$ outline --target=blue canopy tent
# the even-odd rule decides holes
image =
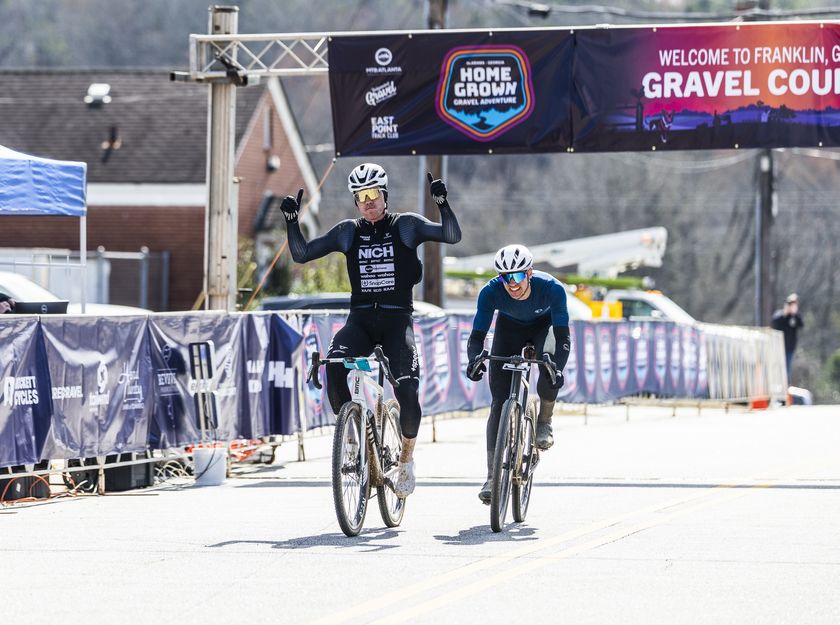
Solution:
[[[82,297],[82,311],[86,300],[86,178],[87,164],[82,162],[62,161],[28,155],[0,146],[0,216],[19,215],[75,216],[80,218],[80,229],[79,262],[77,266],[81,269]]]

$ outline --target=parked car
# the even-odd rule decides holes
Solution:
[[[688,324],[696,324],[696,319],[672,300],[660,292],[656,291],[630,290],[609,290],[604,298],[604,302],[621,302],[623,310],[622,314],[625,319],[641,319],[668,320]]]
[[[0,293],[9,297],[17,302],[13,314],[69,314],[78,315],[83,314],[81,303],[71,303],[61,298],[29,279],[16,273],[0,271]],[[86,303],[84,314],[100,316],[131,315],[145,315],[153,312],[147,309],[137,307],[107,304]]]

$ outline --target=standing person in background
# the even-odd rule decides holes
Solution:
[[[394,392],[400,406],[400,421],[403,440],[398,472],[394,490],[399,497],[408,497],[416,487],[413,452],[422,415],[419,400],[419,366],[413,330],[413,286],[421,281],[423,267],[416,250],[419,244],[432,241],[454,244],[461,240],[461,229],[447,199],[447,188],[443,181],[428,174],[429,191],[440,211],[441,223],[435,223],[418,214],[388,212],[388,177],[383,167],[373,163],[363,163],[352,170],[348,178],[348,189],[354,199],[357,218],[342,220],[321,237],[306,242],[297,221],[303,189],[299,190],[297,197],[287,196],[281,205],[287,224],[289,249],[295,262],[304,263],[334,252],[344,253],[351,287],[350,313],[345,324],[332,338],[327,358],[369,356],[377,343],[381,344],[394,376],[400,383]],[[348,371],[341,363],[326,366],[328,399],[336,415],[344,404],[352,399],[347,380]]]
[[[15,305],[15,300],[9,296],[1,292],[0,293],[0,314],[7,313],[13,313]]]
[[[797,345],[798,332],[804,325],[802,318],[799,313],[799,299],[797,293],[791,293],[785,300],[783,308],[774,312],[771,322],[771,327],[784,333],[784,340],[787,376],[789,384],[791,379],[791,369],[793,356]]]

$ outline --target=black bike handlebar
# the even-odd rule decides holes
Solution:
[[[355,360],[342,357],[338,358],[328,358],[322,359],[319,352],[312,352],[311,359],[311,363],[307,375],[307,382],[311,381],[316,388],[321,389],[322,385],[319,378],[319,369],[321,364],[334,363],[342,363],[346,360]],[[400,385],[399,381],[393,376],[390,367],[389,359],[385,356],[381,346],[377,345],[374,350],[374,358],[381,366],[386,377],[395,389]]]
[[[508,356],[497,356],[491,355],[486,349],[473,361],[469,374],[474,375],[485,360],[504,362],[516,365],[523,364],[535,364],[543,366],[549,374],[552,385],[556,382],[556,367],[553,361],[548,354],[543,354],[543,359],[537,359],[527,358],[519,354]]]

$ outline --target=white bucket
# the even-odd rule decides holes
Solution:
[[[227,464],[226,462],[227,452],[226,448],[222,447],[198,447],[193,449],[195,482],[196,486],[209,486],[220,485],[225,481]]]

